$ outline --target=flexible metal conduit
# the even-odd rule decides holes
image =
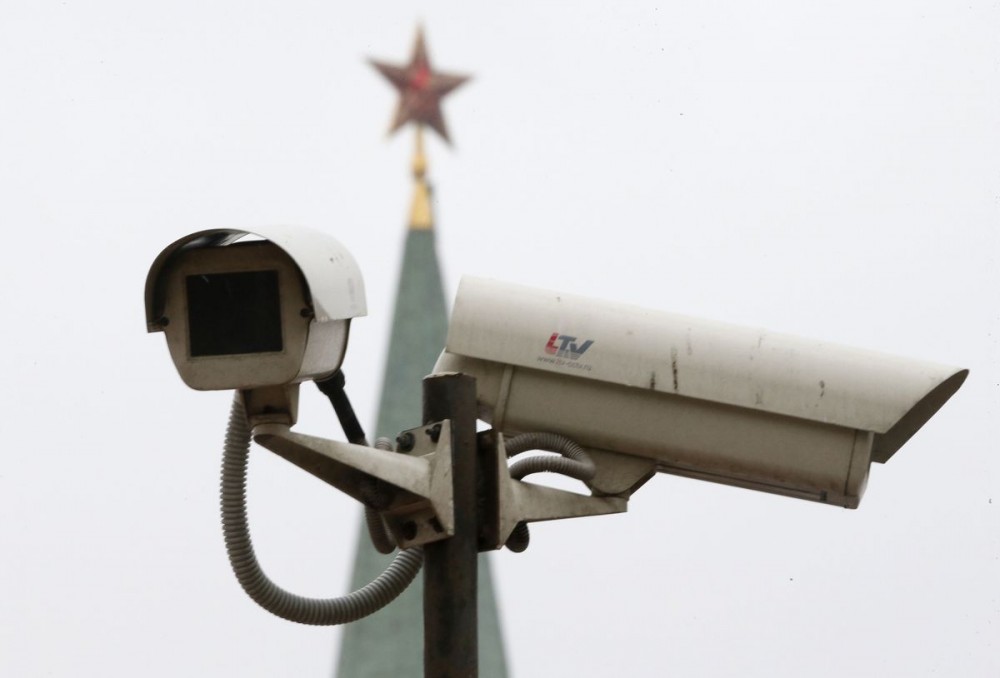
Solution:
[[[519,480],[530,474],[541,472],[553,472],[586,482],[592,479],[596,472],[596,467],[582,447],[570,439],[557,434],[540,432],[532,432],[515,436],[505,442],[507,456],[511,457],[529,450],[549,451],[563,456],[556,457],[546,456],[536,456],[518,461],[511,465],[509,471],[512,478]],[[527,524],[522,522],[517,525],[504,545],[513,552],[523,552],[530,544],[530,532]]]
[[[246,477],[251,436],[242,404],[237,393],[232,406],[225,442],[221,484],[221,500],[222,520],[226,547],[231,565],[242,588],[252,599],[269,612],[287,620],[309,625],[334,625],[352,622],[372,614],[396,598],[412,582],[422,565],[424,552],[418,548],[401,550],[383,573],[366,586],[342,597],[327,599],[310,599],[288,592],[274,584],[262,570],[256,557],[249,532],[246,508]]]
[[[373,546],[380,554],[388,554],[395,550],[396,546],[386,529],[378,509],[384,508],[388,498],[385,492],[380,490],[377,481],[373,482],[364,488],[366,503],[364,510],[365,523]],[[391,439],[381,437],[376,439],[374,447],[381,450],[390,451],[394,450]]]

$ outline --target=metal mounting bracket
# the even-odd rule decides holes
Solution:
[[[627,511],[627,498],[615,496],[589,496],[514,479],[510,477],[502,434],[497,434],[499,450],[495,456],[497,467],[495,471],[498,478],[498,523],[496,533],[498,542],[495,548],[503,546],[519,522],[531,522],[621,513]]]
[[[414,428],[402,435],[412,434],[413,447],[405,453],[388,451],[296,433],[283,424],[262,424],[254,427],[253,436],[257,443],[363,503],[368,499],[365,488],[374,478],[390,485],[389,502],[379,508],[388,528],[401,548],[407,548],[447,538],[454,534],[453,493],[451,473],[450,421]]]

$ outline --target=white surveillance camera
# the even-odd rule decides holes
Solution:
[[[205,230],[185,236],[164,249],[151,266],[144,289],[148,332],[164,331],[172,358],[184,383],[200,390],[243,389],[291,384],[331,373],[341,365],[346,348],[350,319],[367,314],[363,279],[354,258],[338,241],[317,231],[296,227],[273,226],[250,231],[226,229]]]
[[[863,494],[871,461],[886,462],[963,384],[967,370],[746,328],[466,276],[460,283],[445,348],[434,370],[475,376],[480,417],[505,435],[543,430],[566,436],[593,452],[598,471],[590,489],[597,494],[629,494],[657,471],[855,508]]]

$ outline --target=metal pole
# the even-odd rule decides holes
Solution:
[[[424,567],[424,678],[478,678],[477,567],[478,563],[476,470],[477,456],[475,379],[461,374],[445,374],[426,377],[423,382],[424,395],[423,416],[424,424],[447,419],[451,420],[452,442],[455,533],[453,537],[426,545]]]

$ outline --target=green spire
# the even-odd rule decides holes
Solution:
[[[414,207],[406,237],[376,430],[376,435],[394,438],[400,431],[420,425],[422,413],[422,378],[430,373],[446,341],[447,313],[436,250],[428,186],[425,179],[426,161],[423,157],[421,136],[418,131],[417,157],[414,162]],[[386,608],[367,618],[344,627],[337,675],[341,678],[417,678],[423,675],[423,645],[422,580],[420,576],[408,590]],[[481,678],[505,678],[507,674],[497,608],[493,590],[489,558],[484,554],[479,557],[479,628],[480,674]],[[368,583],[384,569],[393,557],[380,554],[370,545],[366,528],[361,525],[351,586],[353,591]]]

